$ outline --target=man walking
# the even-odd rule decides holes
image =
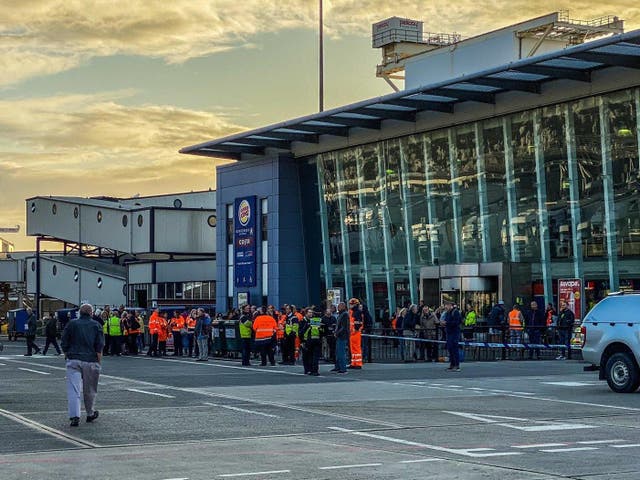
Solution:
[[[197,312],[197,317],[195,329],[195,335],[197,339],[198,347],[198,357],[195,361],[208,361],[208,340],[211,328],[211,319],[202,308],[199,308]]]
[[[71,428],[79,425],[81,406],[81,394],[83,397],[87,416],[86,420],[88,424],[98,418],[99,412],[94,407],[101,367],[102,352],[104,347],[104,336],[99,323],[92,319],[93,307],[88,304],[83,304],[79,311],[79,318],[68,323],[62,334],[61,344],[66,360],[66,368],[68,408]]]
[[[571,331],[575,322],[575,316],[572,310],[569,309],[565,300],[560,300],[560,311],[558,317],[557,329],[559,336],[559,343],[564,346],[566,346],[568,353],[570,359],[571,357],[571,346],[570,348]],[[564,360],[568,357],[565,356],[565,348],[562,348],[560,354],[555,360]]]
[[[546,324],[544,314],[538,307],[537,301],[532,301],[530,304],[530,310],[525,321],[525,327],[529,336],[529,343],[537,345],[541,344],[542,338],[542,331],[545,327]],[[536,357],[539,361],[541,359],[540,348],[536,347],[529,350],[529,359],[533,359],[534,350],[535,351]]]
[[[46,355],[50,345],[53,345],[57,353],[57,355],[61,355],[61,351],[59,346],[57,342],[57,335],[58,331],[57,326],[57,320],[51,313],[46,320],[45,329],[46,340],[42,355]]]
[[[37,320],[35,314],[30,307],[27,310],[28,317],[27,322],[26,338],[27,346],[27,352],[24,356],[32,356],[34,349],[36,354],[40,353],[41,349],[35,342],[37,331]]]
[[[336,322],[336,326],[334,334],[336,339],[336,358],[334,371],[341,374],[347,374],[347,346],[350,341],[350,319],[346,304],[342,302],[338,304],[338,317]]]

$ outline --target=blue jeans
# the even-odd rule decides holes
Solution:
[[[344,339],[339,339],[339,337],[336,341],[336,357],[335,368],[340,372],[346,372],[347,365],[347,361],[346,354],[348,340]]]

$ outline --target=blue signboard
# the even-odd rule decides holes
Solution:
[[[235,199],[234,210],[234,273],[236,287],[251,287],[256,286],[256,219],[257,215],[256,206],[256,196],[240,198]]]

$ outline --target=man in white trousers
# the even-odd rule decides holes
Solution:
[[[81,396],[83,396],[87,416],[86,420],[88,424],[98,418],[99,412],[94,407],[101,367],[102,352],[104,347],[104,337],[101,325],[92,318],[94,308],[88,304],[83,304],[80,308],[78,318],[69,322],[62,333],[61,346],[66,358],[66,375],[68,407],[71,428],[79,426],[81,410]]]

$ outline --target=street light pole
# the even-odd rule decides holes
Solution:
[[[323,75],[324,77],[323,58],[323,0],[319,0],[319,112],[322,112],[324,109],[324,82]]]

